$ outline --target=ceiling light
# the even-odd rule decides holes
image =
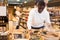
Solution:
[[[24,1],[24,3],[27,3],[27,1]]]
[[[21,0],[16,0],[19,1]]]

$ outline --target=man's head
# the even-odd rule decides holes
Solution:
[[[45,2],[44,1],[39,1],[37,4],[39,14],[40,13],[44,10],[45,6]]]

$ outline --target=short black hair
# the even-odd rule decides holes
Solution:
[[[43,0],[35,0],[35,5],[40,1],[45,1]]]
[[[45,2],[43,1],[39,1],[37,4],[37,5],[44,6],[45,6]]]

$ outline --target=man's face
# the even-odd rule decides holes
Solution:
[[[44,10],[45,6],[42,6],[38,5],[38,12],[40,13]]]

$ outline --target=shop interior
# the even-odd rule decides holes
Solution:
[[[57,0],[55,0],[49,1],[47,5],[47,10],[50,14],[51,24],[53,28],[55,31],[55,33],[53,34],[46,32],[46,30],[43,30],[45,31],[40,34],[40,31],[35,31],[35,32],[31,34],[31,37],[27,27],[27,22],[29,14],[29,11],[33,8],[35,7],[34,4],[35,1],[33,0],[2,0],[4,1],[1,0],[0,2],[0,6],[5,6],[6,8],[6,16],[0,16],[0,40],[60,40],[60,0],[55,1]],[[19,29],[16,29],[16,21],[19,20],[15,17],[14,16],[14,8],[15,10],[17,5],[22,5],[21,15],[20,20],[20,24],[19,22],[20,26],[19,24]],[[51,4],[52,4],[52,5],[51,6]]]

